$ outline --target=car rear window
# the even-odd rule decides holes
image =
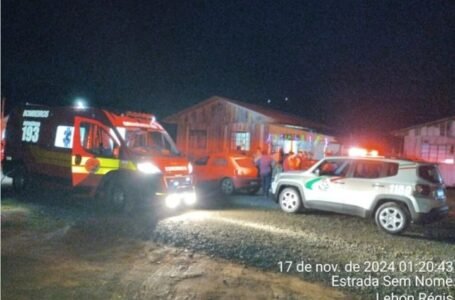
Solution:
[[[438,184],[442,183],[442,178],[439,171],[438,167],[435,165],[426,165],[422,166],[418,166],[418,176],[423,179],[424,179],[433,183],[438,183]]]
[[[240,167],[247,168],[254,168],[256,167],[253,160],[249,158],[238,158],[234,160]]]

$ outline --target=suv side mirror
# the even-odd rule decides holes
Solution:
[[[320,174],[320,169],[318,168],[314,170],[313,173],[317,176],[321,175]]]

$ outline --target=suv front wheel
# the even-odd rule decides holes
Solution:
[[[279,194],[279,199],[278,201],[281,209],[286,212],[289,213],[295,213],[299,212],[302,208],[303,207],[302,202],[302,200],[298,191],[294,188],[290,187],[285,187]]]
[[[384,231],[390,234],[398,234],[404,231],[408,227],[410,220],[408,212],[406,208],[399,204],[394,202],[386,202],[379,207],[376,211],[375,216],[375,221],[378,227]]]

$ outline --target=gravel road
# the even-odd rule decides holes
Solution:
[[[448,296],[455,296],[454,285],[442,284],[439,279],[454,280],[454,272],[450,265],[455,264],[455,215],[430,226],[411,226],[403,236],[392,236],[379,231],[371,220],[320,212],[292,215],[283,213],[276,204],[259,196],[237,195],[224,200],[213,196],[202,208],[179,212],[144,211],[128,215],[116,215],[105,212],[105,207],[92,204],[86,200],[53,193],[49,193],[36,200],[35,194],[18,202],[12,194],[2,199],[2,292],[4,296],[21,295],[20,299],[27,299],[32,295],[38,299],[56,298],[129,299],[199,299],[238,298],[242,295],[258,299],[353,299],[355,294],[359,299],[381,299],[393,293],[418,297],[419,293],[433,293],[433,299],[449,300]],[[430,281],[416,287],[415,276],[422,276]],[[455,191],[451,189],[450,204],[455,208]],[[388,285],[385,276],[402,281]],[[346,285],[347,276],[359,279],[361,283],[355,280]],[[357,265],[359,270],[352,271],[345,268]],[[375,269],[375,263],[380,264],[380,269]],[[376,287],[374,279],[380,280]],[[369,261],[372,269],[368,270]]]
[[[1,299],[145,299],[181,300],[216,299],[276,299],[343,300],[354,299],[349,293],[316,282],[312,283],[290,275],[254,267],[249,264],[232,261],[184,247],[174,247],[150,240],[158,223],[178,215],[170,212],[145,210],[127,215],[105,213],[105,207],[92,204],[89,199],[79,199],[56,193],[38,196],[20,197],[2,194],[1,213],[2,235],[1,282]]]
[[[427,278],[455,279],[452,267],[455,262],[455,219],[452,217],[441,222],[425,226],[411,226],[403,236],[391,236],[379,231],[371,220],[321,212],[293,215],[282,213],[275,203],[258,196],[235,196],[230,198],[223,209],[208,209],[191,211],[160,221],[152,234],[152,238],[159,242],[192,249],[223,258],[278,272],[289,272],[310,280],[321,281],[330,286],[339,286],[340,282],[332,284],[333,276],[338,274],[338,278],[355,277],[379,279],[379,285],[368,286],[368,282],[362,281],[363,288],[357,285],[340,287],[370,299],[377,293],[384,294],[392,293],[414,295],[431,292],[441,296],[455,295],[455,287],[437,284],[432,281],[417,287],[414,278],[421,275]],[[359,271],[346,273],[345,266],[350,263],[360,264]],[[387,281],[394,279],[411,278],[413,283],[405,281],[393,285]],[[299,262],[301,267],[306,264],[310,266],[311,270],[297,269]],[[317,263],[322,270],[316,271]],[[369,271],[369,262],[374,265]],[[380,268],[375,269],[376,262]],[[384,279],[387,274],[391,278]]]

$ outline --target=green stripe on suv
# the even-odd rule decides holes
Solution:
[[[311,190],[313,189],[313,185],[317,182],[323,179],[323,177],[318,177],[313,179],[312,179],[306,182],[305,185],[306,188]]]

